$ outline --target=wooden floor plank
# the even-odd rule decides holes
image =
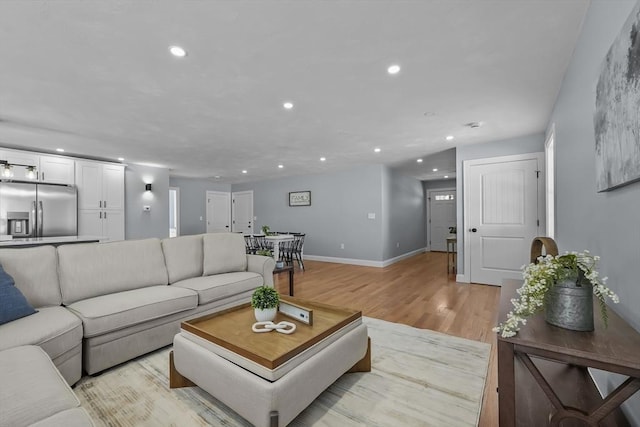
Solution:
[[[447,273],[446,253],[430,252],[417,255],[384,268],[369,267],[310,261],[305,260],[305,272],[295,268],[295,297],[361,310],[363,315],[488,343],[492,345],[488,378],[486,384],[479,426],[484,427],[498,426],[496,335],[491,330],[496,324],[500,287],[455,282],[455,274]],[[288,294],[288,278],[277,274],[274,278],[278,292]]]

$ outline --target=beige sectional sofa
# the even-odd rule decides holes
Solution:
[[[0,250],[0,263],[14,279],[16,285],[38,312],[0,326],[0,351],[24,345],[38,345],[45,351],[68,383],[73,384],[81,378],[83,370],[91,375],[171,343],[183,320],[215,312],[248,301],[254,289],[263,284],[273,286],[274,259],[245,253],[244,237],[238,234],[220,233],[161,239],[132,240],[108,243],[96,243]]]

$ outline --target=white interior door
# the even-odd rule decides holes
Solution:
[[[253,234],[253,191],[245,191],[243,192],[236,192],[232,193],[232,232],[241,232],[245,234]]]
[[[541,172],[543,161],[543,153],[531,154],[469,161],[464,163],[465,197],[465,266],[469,266],[470,282],[498,285],[506,278],[522,278],[521,266],[529,262],[530,243],[538,234],[541,214],[543,210],[543,194],[538,184],[539,177],[544,176]]]
[[[431,251],[446,251],[446,238],[449,234],[449,227],[456,227],[456,191],[453,189],[444,189],[442,190],[432,190],[428,192],[429,202],[429,238]]]
[[[226,192],[206,191],[206,199],[207,233],[218,232],[230,232],[231,200],[231,194]]]

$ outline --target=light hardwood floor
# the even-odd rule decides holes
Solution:
[[[498,426],[496,342],[496,336],[491,330],[496,324],[500,288],[492,286],[456,283],[454,274],[447,274],[446,253],[431,252],[417,255],[384,268],[367,267],[310,261],[305,261],[305,271],[295,270],[295,296],[316,301],[362,310],[363,315],[441,332],[452,335],[489,343],[492,347],[488,377],[485,390],[479,426]],[[281,294],[288,294],[288,275],[282,274],[275,277],[276,287]]]

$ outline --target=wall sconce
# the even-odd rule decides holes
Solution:
[[[145,191],[152,191],[152,184],[149,183],[145,185]]]

